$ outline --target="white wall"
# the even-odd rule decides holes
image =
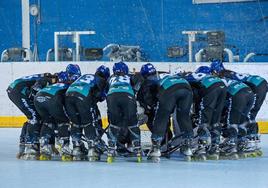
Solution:
[[[51,62],[29,63],[23,63],[20,62],[16,63],[0,63],[0,84],[1,88],[0,93],[0,105],[1,109],[0,112],[0,116],[18,116],[22,114],[12,103],[7,97],[6,90],[9,84],[14,80],[20,77],[33,74],[46,72],[50,72],[52,73],[64,70],[68,63]],[[256,74],[260,75],[268,80],[268,63],[235,63],[231,64],[225,64],[226,68],[234,70],[238,72],[245,73]],[[193,63],[192,64],[186,63],[152,63],[156,66],[157,70],[167,71],[171,70],[171,72],[177,69],[189,71],[195,70],[201,64]],[[109,62],[81,62],[79,63],[82,73],[94,73],[97,67],[103,64],[108,67],[112,70],[113,63]],[[258,120],[268,120],[268,97],[267,97],[261,110],[258,115]],[[135,68],[139,72],[142,63],[128,63],[129,67],[131,71]],[[105,103],[100,104],[100,108],[102,115],[106,116],[106,107]],[[201,65],[206,65],[205,63]]]

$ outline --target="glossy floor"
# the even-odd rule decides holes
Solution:
[[[30,161],[16,160],[15,155],[18,148],[17,143],[18,141],[19,129],[0,129],[0,188],[7,188],[19,187],[28,188],[48,188],[55,187],[60,188],[75,187],[79,188],[88,187],[92,188],[96,187],[101,188],[142,188],[140,187],[153,188],[159,187],[164,188],[198,188],[236,188],[240,187],[247,188],[268,188],[268,135],[262,135],[262,145],[264,152],[264,156],[260,158],[250,158],[233,161],[228,160],[197,162],[185,162],[176,158],[169,160],[164,159],[158,164],[144,162],[139,164],[134,162],[130,162],[122,159],[112,164],[108,164],[105,162],[97,162],[93,163],[87,162],[71,162],[49,161]]]

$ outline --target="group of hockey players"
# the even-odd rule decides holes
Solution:
[[[114,158],[120,154],[128,154],[123,156],[134,157],[139,163],[146,154],[147,160],[159,162],[163,152],[162,148],[165,144],[170,145],[175,138],[179,138],[179,143],[176,148],[186,160],[201,160],[212,159],[216,160],[220,158],[235,159],[242,157],[262,155],[259,145],[260,140],[256,116],[264,101],[268,90],[267,81],[260,76],[239,73],[226,69],[221,61],[213,61],[210,66],[201,66],[194,72],[181,71],[172,73],[157,71],[153,64],[143,64],[139,72],[130,73],[128,66],[123,62],[114,63],[112,76],[109,68],[103,65],[97,68],[95,74],[82,74],[78,65],[74,64],[69,64],[64,71],[53,74],[49,73],[37,74],[23,77],[16,80],[9,85],[7,92],[10,99],[25,115],[28,120],[24,124],[21,130],[19,152],[16,158],[25,159],[51,160],[54,155],[59,155],[62,161],[80,160],[99,161],[102,155],[106,157],[108,163],[113,162]],[[151,133],[152,146],[148,152],[144,151],[141,147],[140,125],[146,123]],[[103,128],[100,112],[98,108],[98,103],[107,100],[108,128]],[[103,134],[107,135],[108,141],[104,142],[102,138]]]

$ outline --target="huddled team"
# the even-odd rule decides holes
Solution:
[[[112,76],[109,69],[103,65],[97,68],[95,74],[86,74],[82,75],[79,66],[74,64],[69,64],[64,71],[53,74],[49,73],[37,74],[20,78],[11,83],[7,90],[10,99],[26,116],[28,120],[24,124],[21,132],[18,158],[29,159],[50,160],[54,154],[59,154],[62,161],[79,160],[99,161],[102,155],[107,156],[107,162],[111,163],[117,155],[124,153],[136,158],[139,163],[146,154],[148,160],[159,163],[163,150],[164,140],[172,141],[175,137],[179,137],[180,141],[177,148],[186,160],[196,159],[200,160],[225,158],[234,159],[241,157],[263,155],[259,146],[260,139],[256,117],[265,99],[268,88],[267,81],[259,75],[242,74],[226,69],[221,61],[213,61],[210,66],[201,66],[194,72],[187,72],[183,71],[172,73],[157,71],[153,64],[143,64],[139,72],[130,73],[127,65],[123,62],[114,63]],[[152,146],[149,152],[145,152],[141,147],[140,125],[146,123],[152,134],[151,138]],[[108,127],[104,129],[102,123],[101,115],[97,103],[107,100]],[[174,117],[172,132],[170,126],[170,116]],[[109,140],[105,143],[101,138],[105,133]]]

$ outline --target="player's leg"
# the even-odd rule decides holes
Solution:
[[[248,117],[249,117],[249,113],[253,106],[254,102],[254,93],[249,88],[246,90],[242,90],[244,91],[240,94],[243,99],[243,104],[241,104],[241,116],[240,123],[238,127],[238,135],[237,148],[238,152],[240,155],[240,157],[245,157],[249,155],[253,152],[254,152],[255,142],[250,140],[249,136],[248,135],[247,125],[250,123]],[[243,106],[243,110],[242,108]]]
[[[45,100],[41,99],[41,97],[46,98],[46,97],[43,93],[41,96],[41,94],[36,97],[35,104],[36,109],[40,115],[43,123],[42,126],[40,134],[40,160],[51,160],[53,152],[53,148],[55,143],[55,135],[54,131],[56,127],[56,124],[53,117],[52,116],[49,112],[49,109],[52,107],[50,102],[48,99],[48,98]]]
[[[193,101],[193,95],[191,89],[182,88],[177,91],[176,92],[176,100],[175,104],[176,104],[177,121],[180,127],[180,129],[183,135],[183,141],[182,145],[180,149],[181,153],[184,155],[186,160],[190,160],[193,153],[192,152],[192,147],[191,147],[193,136],[193,129],[191,120],[190,116],[190,112]]]
[[[69,130],[70,124],[69,120],[65,111],[63,96],[59,95],[55,96],[54,96],[52,100],[50,102],[49,113],[52,115],[56,122],[58,130],[58,133],[56,139],[57,140],[56,145],[55,145],[59,152],[63,161],[67,161],[71,160],[72,152],[69,145],[70,145],[70,134]]]
[[[120,101],[122,96],[121,95],[120,93],[113,93],[115,94],[108,95],[107,98],[108,117],[109,121],[108,134],[108,155],[107,162],[112,162],[115,156],[116,146],[117,141],[119,136],[121,127],[119,126],[122,126],[120,122],[122,121],[122,112],[119,106]]]
[[[19,160],[20,159],[23,158],[25,149],[26,137],[28,122],[26,121],[23,125],[22,127],[20,136],[19,141],[19,151],[16,156]]]
[[[234,95],[230,96],[228,96],[228,109],[227,113],[226,126],[223,130],[223,135],[225,139],[223,143],[220,146],[220,156],[223,158],[234,159],[238,159],[237,151],[237,147],[238,129],[239,124],[242,116],[243,102],[240,97],[241,91],[240,91]]]
[[[89,100],[87,104],[87,102],[83,102],[83,106],[82,104],[77,104],[77,106],[79,113],[81,121],[81,126],[83,127],[85,135],[86,140],[88,144],[88,154],[87,154],[89,161],[95,161],[100,160],[100,157],[103,152],[104,148],[105,148],[101,139],[101,138],[103,131],[99,121],[97,109],[95,104],[91,104]]]
[[[268,90],[268,86],[266,81],[264,81],[258,86],[252,86],[251,88],[253,91],[255,95],[255,99],[253,107],[250,112],[249,116],[250,122],[247,126],[247,128],[250,140],[253,142],[255,142],[256,150],[258,151],[260,140],[260,135],[258,134],[259,130],[258,128],[258,124],[256,121],[256,117],[266,97],[266,95]]]
[[[22,150],[24,146],[25,148],[25,143],[27,144],[28,148],[30,147],[39,145],[40,121],[40,117],[36,111],[32,101],[26,96],[20,92],[14,91],[12,91],[7,94],[10,99],[20,110],[27,117],[27,121],[28,122],[23,125],[23,129],[21,130],[20,141],[21,141],[20,146],[20,150]],[[39,147],[35,147],[36,150]]]
[[[222,115],[226,99],[227,92],[226,87],[222,86],[218,86],[216,91],[215,98],[216,96],[217,100],[214,112],[212,117],[211,124],[209,128],[211,136],[211,144],[209,148],[207,153],[207,157],[210,159],[217,160],[219,159],[219,148],[221,132],[221,122],[220,124],[221,119],[221,115]]]
[[[123,110],[123,119],[125,119],[127,123],[125,126],[127,127],[129,133],[129,137],[133,151],[137,157],[138,162],[142,161],[141,160],[141,142],[140,131],[138,123],[137,114],[137,105],[134,96],[124,96],[124,100],[122,100],[120,106]]]
[[[164,138],[167,128],[168,123],[170,116],[174,110],[176,103],[176,97],[175,97],[173,92],[169,92],[168,89],[158,100],[154,120],[153,119],[152,133],[151,140],[152,138],[152,147],[149,153],[148,154],[148,160],[152,160],[154,162],[160,162],[161,150],[160,152],[161,143]]]
[[[83,142],[82,141],[82,135],[83,129],[81,126],[81,121],[79,113],[77,107],[77,100],[80,100],[75,96],[66,96],[65,99],[65,103],[66,111],[72,123],[71,124],[71,130],[70,132],[72,140],[73,148],[72,154],[73,156],[73,160],[77,160],[77,161],[85,159],[85,155],[86,155],[88,151],[86,149]]]

